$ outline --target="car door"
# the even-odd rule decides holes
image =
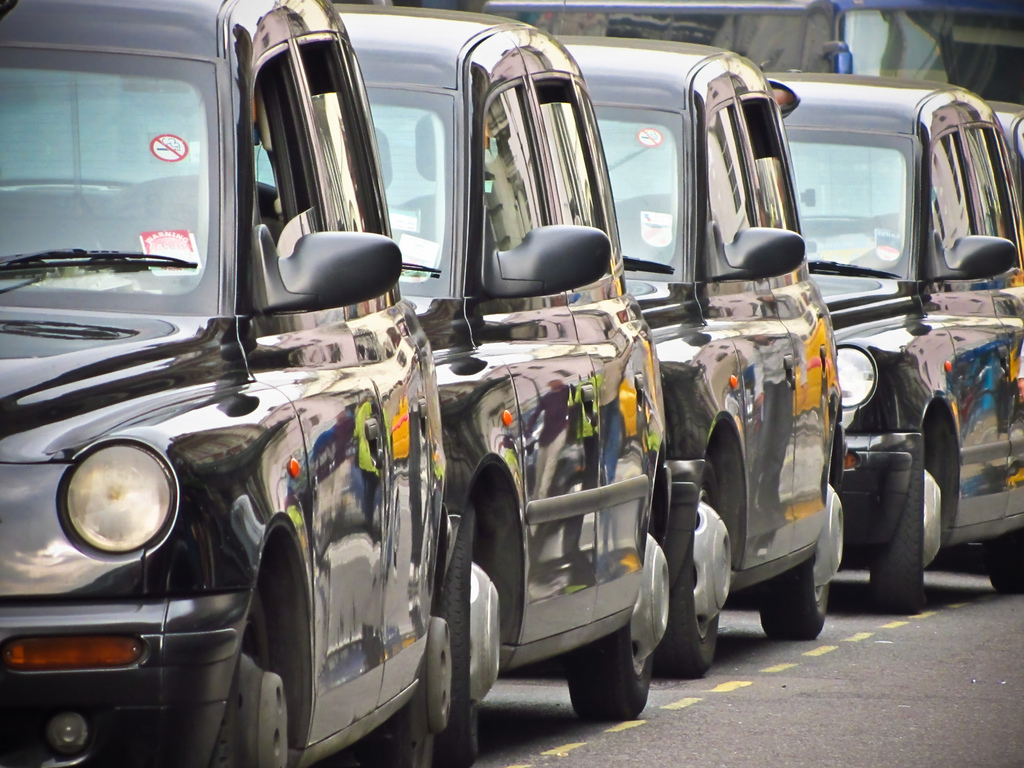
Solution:
[[[594,368],[599,454],[599,483],[614,501],[596,509],[595,556],[598,618],[615,612],[631,602],[636,587],[623,577],[640,571],[642,560],[637,532],[643,530],[658,448],[650,444],[650,417],[659,417],[655,399],[659,382],[647,330],[634,299],[624,294],[621,281],[621,260],[615,247],[613,272],[591,285],[572,291],[569,304],[580,341]],[[553,222],[590,226],[604,230],[618,242],[599,172],[603,172],[596,155],[600,150],[591,111],[585,111],[585,98],[572,80],[540,75],[535,83],[540,115],[540,142],[552,170],[550,192]]]
[[[508,425],[521,433],[522,474],[525,496],[526,600],[522,644],[589,623],[594,612],[594,553],[595,513],[580,506],[580,492],[597,490],[599,482],[599,416],[594,371],[589,357],[580,345],[565,293],[505,300],[482,297],[472,284],[467,289],[466,309],[474,344],[485,358],[502,358],[515,387],[518,414]],[[547,204],[541,184],[535,129],[537,121],[535,103],[524,79],[515,79],[510,86],[489,95],[483,111],[483,145],[477,149],[482,175],[484,248],[508,251],[520,244],[529,231],[548,222]],[[511,404],[495,403],[499,413]]]
[[[792,486],[787,502],[786,517],[793,527],[792,551],[811,545],[817,540],[821,527],[818,514],[824,507],[824,485],[831,454],[831,430],[828,396],[835,373],[830,368],[831,327],[826,314],[824,301],[802,265],[798,270],[772,279],[772,292],[779,318],[788,331],[792,348],[790,384],[793,389]],[[776,106],[762,95],[751,95],[742,100],[743,123],[747,140],[748,160],[751,164],[759,226],[799,231],[789,169]]]
[[[313,689],[311,740],[323,739],[375,709],[382,682],[385,640],[381,633],[384,590],[382,550],[387,477],[390,471],[385,443],[387,419],[375,386],[365,373],[351,319],[358,323],[360,312],[333,310],[283,318],[259,340],[264,352],[289,371],[303,374],[303,387],[295,402],[309,455],[313,497],[308,527],[312,561]],[[348,166],[338,166],[325,121],[330,101],[318,71],[310,66],[331,42],[307,42],[276,56],[262,65],[257,75],[257,167],[261,183],[259,219],[267,226],[280,254],[286,254],[304,232],[354,227],[352,221],[340,221],[334,174],[351,174]]]
[[[746,481],[746,532],[743,552],[733,551],[734,569],[746,569],[789,553],[792,534],[788,513],[792,494],[796,363],[791,337],[780,316],[770,280],[721,279],[719,272],[724,264],[724,247],[746,228],[757,225],[749,168],[744,155],[740,110],[734,98],[731,77],[723,74],[712,79],[704,91],[708,94],[705,130],[707,174],[707,204],[704,264],[706,274],[705,315],[710,327],[727,327],[732,333],[742,377],[744,404],[743,422]]]
[[[937,282],[926,303],[929,316],[945,325],[953,343],[954,357],[947,368],[950,393],[957,409],[960,447],[960,497],[956,528],[1003,517],[1006,505],[1006,472],[1009,450],[1007,413],[1001,402],[1006,396],[1006,384],[1009,374],[1009,340],[1002,323],[997,316],[990,282],[985,279]],[[977,233],[978,217],[971,209],[970,189],[973,184],[973,167],[965,146],[965,138],[961,131],[953,129],[932,142],[929,161],[931,176],[931,218],[929,248],[948,249],[961,237]]]

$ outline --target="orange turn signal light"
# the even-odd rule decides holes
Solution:
[[[502,423],[507,427],[511,426],[513,419],[513,414],[508,410],[506,409],[502,411],[501,417]]]
[[[944,368],[947,373],[951,372],[953,367],[951,362],[947,360],[944,364]]]
[[[738,387],[739,383],[739,378],[735,375],[730,375],[729,381],[730,387],[734,389]]]
[[[288,470],[289,474],[293,479],[298,477],[301,471],[301,465],[295,458],[291,458],[288,463]]]
[[[851,452],[847,452],[844,458],[844,469],[852,469],[858,466],[860,462],[858,457],[855,453]]]
[[[145,647],[141,638],[118,636],[86,636],[22,638],[8,642],[3,648],[2,655],[3,663],[10,669],[18,671],[39,671],[106,668],[128,666],[137,662],[142,658]]]

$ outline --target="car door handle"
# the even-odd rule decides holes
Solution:
[[[425,430],[427,422],[427,411],[428,405],[426,397],[421,395],[417,401],[417,410],[420,421],[421,429]]]
[[[380,429],[379,424],[376,418],[370,417],[364,423],[364,433],[371,456],[375,466],[379,469],[382,449],[382,442],[380,438]]]
[[[593,427],[596,423],[596,411],[595,407],[596,393],[593,383],[586,382],[579,385],[580,398],[586,417]]]
[[[1008,379],[1010,375],[1010,366],[1008,352],[1005,350],[1000,351],[999,361],[1003,377]]]
[[[784,355],[783,361],[786,380],[794,390],[796,387],[796,381],[794,361],[793,355]]]
[[[641,396],[644,394],[646,386],[646,380],[643,373],[637,373],[634,378],[634,388],[636,389],[638,404],[641,400]]]

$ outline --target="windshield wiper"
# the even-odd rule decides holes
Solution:
[[[892,273],[865,267],[833,261],[821,260],[808,260],[808,269],[810,273],[842,276],[863,277],[871,277],[885,279],[896,279],[900,277]]]
[[[632,272],[644,272],[671,275],[675,273],[673,265],[652,261],[623,256],[624,270]]]
[[[104,250],[89,250],[77,248],[47,250],[28,254],[17,254],[0,257],[0,270],[37,265],[42,268],[91,265],[105,267],[114,266],[129,270],[140,270],[155,267],[187,268],[194,269],[200,265],[196,262],[171,256]]]
[[[402,263],[402,274],[410,274],[420,273],[428,275],[431,278],[439,278],[442,274],[442,270],[436,268],[416,265],[409,263]]]

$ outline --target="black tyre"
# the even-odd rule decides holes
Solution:
[[[246,768],[257,765],[267,765],[282,768],[287,765],[288,753],[287,735],[288,731],[287,709],[281,677],[269,671],[269,660],[267,623],[259,593],[254,591],[242,639],[242,645],[218,734],[208,768]]]
[[[435,763],[446,768],[467,768],[474,763],[478,755],[478,706],[470,697],[470,601],[472,570],[472,555],[475,530],[475,512],[470,505],[462,516],[452,557],[445,576],[440,605],[439,615],[447,621],[450,634],[451,662],[451,703],[447,728],[434,738],[433,754]]]
[[[1018,530],[1006,534],[985,544],[986,565],[992,585],[998,592],[1006,594],[1024,594],[1024,531]]]
[[[581,718],[600,721],[611,720],[617,721],[635,719],[645,708],[650,686],[653,664],[653,654],[649,654],[642,662],[636,659],[629,624],[615,632],[568,655],[565,660],[570,697],[574,709]]]
[[[420,684],[413,698],[385,723],[355,745],[353,752],[362,768],[431,768],[435,737],[430,735],[427,723],[425,685]],[[420,680],[425,680],[421,673]]]
[[[905,503],[892,538],[874,557],[870,566],[869,599],[877,610],[888,613],[914,614],[920,612],[925,605],[924,578],[924,476],[923,457],[917,455],[911,469],[911,478]]]
[[[664,635],[656,650],[654,671],[660,676],[688,679],[702,678],[712,664],[716,648],[720,614],[710,617],[696,615],[694,596],[696,584],[696,571],[694,565],[694,536],[691,534],[687,553],[678,575],[670,587],[668,624]],[[713,466],[708,462],[704,469],[701,497],[704,501],[716,510],[719,500],[717,480]]]
[[[761,600],[760,617],[762,627],[769,638],[781,640],[812,640],[818,637],[823,628],[827,612],[829,585],[817,587],[814,582],[814,557],[797,566],[768,583],[768,594]]]

